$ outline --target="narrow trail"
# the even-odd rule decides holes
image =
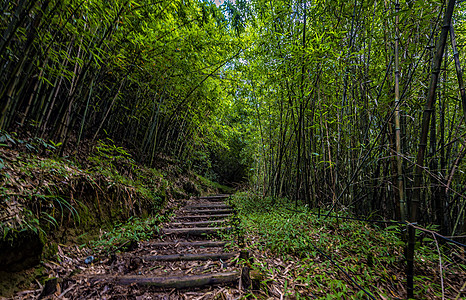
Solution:
[[[218,195],[185,201],[185,205],[175,211],[175,215],[170,222],[164,225],[160,233],[160,237],[157,241],[139,242],[132,251],[112,256],[105,262],[95,265],[79,274],[75,278],[79,288],[75,289],[71,298],[92,299],[235,299],[242,295],[240,284],[241,267],[237,262],[241,254],[237,244],[233,239],[237,237],[233,222],[235,210],[226,201],[229,195]]]

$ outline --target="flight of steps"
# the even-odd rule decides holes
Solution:
[[[169,223],[165,225],[159,234],[160,238],[155,241],[141,242],[135,250],[110,257],[105,264],[95,266],[88,276],[81,274],[77,276],[86,287],[82,289],[82,297],[87,299],[92,297],[101,298],[106,296],[110,299],[217,299],[218,294],[222,294],[219,299],[229,299],[224,295],[237,296],[241,294],[241,289],[248,277],[248,268],[244,268],[237,262],[241,259],[247,259],[247,252],[239,250],[237,241],[240,240],[235,223],[235,211],[226,201],[229,195],[216,195],[186,201],[184,206],[175,211],[175,215]],[[235,240],[225,240],[226,236]]]

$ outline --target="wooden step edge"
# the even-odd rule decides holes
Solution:
[[[214,273],[208,274],[184,276],[160,277],[147,277],[142,275],[132,276],[129,275],[125,276],[115,276],[97,275],[89,278],[89,282],[106,281],[111,281],[117,284],[124,285],[129,285],[133,284],[161,288],[172,288],[181,289],[198,287],[208,285],[224,284],[229,283],[238,282],[240,275],[239,270],[234,272]]]
[[[215,202],[220,203],[218,202],[226,203],[228,197],[219,197],[209,198],[201,197],[200,199],[199,197],[197,201]]]
[[[183,207],[183,209],[188,210],[192,210],[197,209],[201,210],[202,209],[232,209],[234,208],[230,205],[224,204],[211,203],[213,204],[207,204],[191,205],[187,205]]]
[[[182,211],[186,213],[193,214],[230,214],[234,213],[234,210],[232,209],[222,209],[196,210],[187,210],[183,209]]]
[[[218,215],[192,215],[180,216],[176,216],[173,218],[178,220],[181,219],[196,219],[207,218],[205,219],[214,218],[227,218],[233,216],[232,214],[220,214]]]
[[[208,202],[219,203],[226,203],[224,198],[220,198],[216,199],[200,199],[203,200],[208,200]],[[197,200],[196,203],[198,203]]]
[[[222,241],[197,241],[193,242],[164,242],[148,243],[147,246],[156,248],[163,247],[171,247],[171,246],[175,247],[179,246],[190,247],[223,247],[230,242]]]
[[[163,234],[181,234],[198,235],[213,234],[217,233],[221,231],[227,231],[233,229],[230,227],[193,227],[191,228],[184,228],[164,229],[162,230]]]
[[[188,200],[184,202],[186,206],[195,206],[199,207],[214,206],[229,206],[231,205],[227,202],[211,201],[213,202],[208,201],[204,201],[200,202],[199,200]]]
[[[204,225],[208,225],[221,224],[227,222],[227,220],[223,219],[225,220],[210,220],[204,221],[186,222],[175,222],[167,224],[167,225],[176,226],[189,226]]]
[[[225,199],[231,196],[230,194],[219,194],[219,195],[203,196],[199,197],[199,199]]]
[[[203,261],[214,260],[212,261],[221,260],[229,260],[239,254],[235,253],[210,253],[188,254],[181,254],[163,255],[149,256],[141,257],[145,261]]]

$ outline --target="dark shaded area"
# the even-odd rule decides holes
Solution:
[[[39,233],[28,230],[7,234],[6,238],[0,240],[0,270],[11,272],[15,272],[27,269],[36,265],[40,262],[41,255],[44,248],[44,242]]]
[[[212,169],[218,176],[217,181],[222,184],[229,185],[241,184],[247,182],[249,169],[252,164],[252,157],[244,157],[245,150],[247,143],[241,139],[241,135],[236,137],[230,138],[228,144],[229,149],[227,150],[211,151],[210,157],[212,164]]]

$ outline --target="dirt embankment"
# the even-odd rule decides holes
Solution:
[[[53,151],[41,151],[44,155],[39,155],[39,151],[24,151],[24,147],[18,147],[14,143],[3,144],[0,150],[0,296],[10,296],[17,290],[27,287],[29,282],[43,279],[41,261],[55,254],[60,249],[58,245],[73,244],[80,245],[99,236],[103,228],[109,228],[117,222],[123,222],[132,216],[145,217],[159,213],[169,203],[175,200],[218,190],[203,178],[172,163],[169,158],[161,158],[158,169],[139,166],[124,149],[100,141],[93,147],[88,147],[88,153],[79,153],[76,157],[60,158],[54,156]]]

